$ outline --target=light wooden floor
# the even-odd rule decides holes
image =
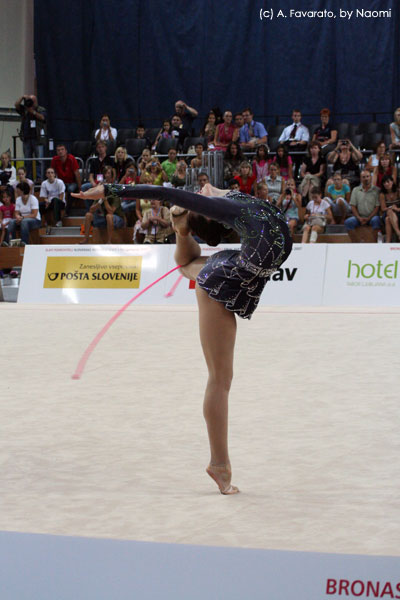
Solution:
[[[2,382],[0,404],[0,529],[4,530],[198,544],[346,553],[400,555],[399,366],[398,355],[400,309],[358,311],[353,309],[259,309],[250,322],[239,321],[234,382],[230,402],[230,437],[234,482],[243,490],[238,496],[222,497],[204,471],[209,456],[201,406],[206,372],[198,338],[196,310],[131,307],[114,325],[93,355],[80,382],[70,379],[82,351],[118,307],[4,305],[0,305],[2,328]]]

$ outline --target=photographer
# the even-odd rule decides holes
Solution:
[[[44,148],[46,141],[46,112],[44,108],[39,106],[36,96],[32,95],[22,95],[15,103],[16,111],[22,116],[21,123],[20,136],[23,142],[23,152],[25,158],[43,158],[44,154]],[[36,179],[41,182],[42,176],[42,162],[36,162]],[[28,178],[32,179],[32,161],[27,161],[26,167]]]
[[[333,173],[340,172],[344,183],[348,185],[352,188],[359,184],[360,176],[359,164],[363,157],[362,153],[358,150],[355,147],[349,139],[342,140],[339,140],[335,150],[329,153],[327,157],[328,162],[333,163]],[[333,179],[329,179],[327,185],[333,185]]]

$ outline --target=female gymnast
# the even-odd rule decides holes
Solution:
[[[118,184],[96,186],[90,190],[73,195],[79,198],[99,199],[107,197],[110,203],[113,196],[117,196],[156,199],[174,204],[171,210],[176,237],[175,259],[183,275],[196,281],[196,293],[199,309],[200,337],[209,375],[204,397],[204,415],[208,430],[211,458],[206,471],[216,482],[222,495],[235,494],[240,490],[231,484],[231,468],[228,451],[228,397],[233,374],[233,360],[236,331],[235,314],[243,318],[250,318],[256,307],[268,277],[287,259],[291,251],[292,241],[285,217],[278,209],[267,202],[250,196],[239,191],[220,190],[208,184],[197,194],[173,188],[145,185],[127,186]],[[201,257],[201,249],[190,232],[196,233],[211,245],[218,245],[225,227],[236,229],[241,238],[241,250],[224,250],[216,253],[207,259]]]

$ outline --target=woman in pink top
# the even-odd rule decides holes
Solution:
[[[268,174],[268,149],[265,144],[261,144],[261,145],[257,147],[256,153],[253,162],[253,174],[256,178],[257,183],[264,181]]]
[[[293,163],[291,158],[288,154],[286,147],[282,144],[279,144],[276,151],[276,155],[272,162],[277,162],[280,168],[280,173],[282,177],[286,180],[293,178]]]
[[[232,120],[233,116],[231,110],[226,110],[223,115],[223,122],[218,125],[216,129],[214,141],[214,146],[216,150],[221,150],[225,151],[230,142],[238,140],[239,134],[239,129],[232,124]]]

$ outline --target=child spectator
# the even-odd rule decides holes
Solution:
[[[5,190],[2,194],[2,203],[0,207],[0,225],[1,229],[0,240],[0,246],[8,246],[9,236],[8,226],[11,221],[14,217],[15,205],[12,201],[12,196],[9,190]]]
[[[285,216],[288,225],[292,239],[294,235],[300,220],[299,211],[301,208],[301,195],[297,192],[294,179],[290,178],[284,184],[284,189],[278,200],[277,205],[281,210]]]
[[[268,174],[268,147],[264,144],[260,144],[257,148],[254,160],[253,159],[252,168],[253,174],[256,178],[257,183],[261,182],[265,180]]]
[[[29,184],[31,191],[32,194],[34,189],[34,184],[32,180],[27,178],[26,175],[26,168],[22,166],[17,169],[16,179],[14,184],[13,185],[14,189],[15,189],[18,183],[25,181]]]
[[[146,148],[150,148],[151,144],[149,139],[145,136],[145,128],[142,124],[138,124],[137,128],[136,129],[135,139],[141,139],[145,140],[146,144]]]
[[[238,181],[234,178],[233,178],[228,181],[228,187],[230,190],[234,190],[238,191],[240,190],[240,186]]]
[[[155,141],[152,147],[152,150],[155,150],[159,141],[162,139],[172,139],[171,126],[171,122],[167,119],[163,120],[163,125],[156,137]]]
[[[203,144],[199,142],[195,145],[195,149],[196,157],[192,159],[190,164],[191,168],[201,168],[202,164],[202,156],[204,149],[204,148]]]
[[[177,152],[175,148],[170,148],[168,152],[168,159],[162,162],[161,165],[166,177],[163,179],[170,182],[172,177],[175,172],[177,165]]]
[[[11,155],[7,152],[3,152],[0,157],[1,162],[0,169],[0,175],[2,175],[1,179],[2,185],[9,185],[13,186],[16,181],[16,171],[15,167],[11,163]]]
[[[326,198],[330,204],[335,223],[344,224],[345,219],[351,214],[350,199],[350,187],[348,184],[344,183],[340,172],[336,172],[332,178],[333,182],[332,184],[326,186]]]
[[[331,222],[333,218],[329,203],[326,199],[322,199],[321,189],[317,187],[311,187],[310,194],[311,198],[306,207],[306,212],[307,214],[303,229],[302,243],[316,243],[319,233],[323,233],[325,230],[327,222]]]
[[[46,177],[48,178],[41,183],[39,208],[41,213],[45,220],[48,227],[49,228],[52,223],[53,217],[57,228],[62,226],[62,217],[65,207],[65,185],[62,180],[57,178],[55,171],[51,166],[46,171]]]
[[[280,175],[286,180],[293,178],[293,162],[291,158],[288,153],[284,144],[279,144],[276,151],[276,155],[271,162],[275,162],[279,165],[280,171]]]
[[[243,161],[240,165],[239,171],[240,175],[235,176],[235,178],[238,182],[240,187],[240,191],[245,192],[243,193],[251,194],[254,183],[256,179],[256,176],[252,174],[251,164],[247,161]]]
[[[214,147],[214,142],[216,130],[216,117],[215,112],[211,110],[208,114],[205,122],[203,126],[200,131],[200,136],[206,138],[206,141],[209,147],[211,146]]]

